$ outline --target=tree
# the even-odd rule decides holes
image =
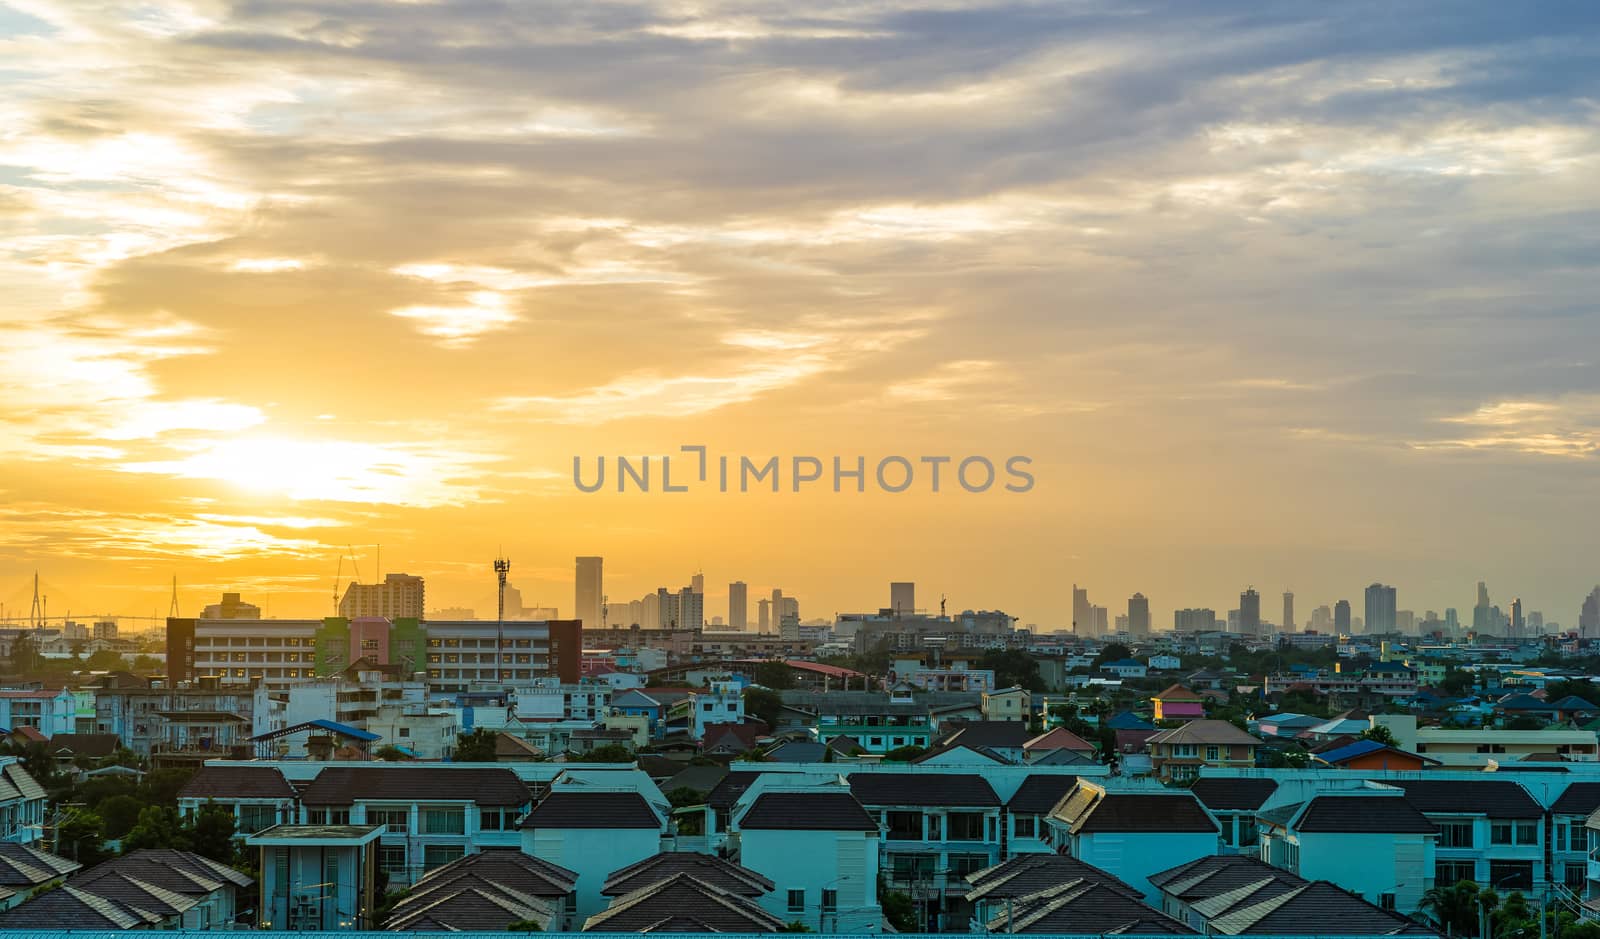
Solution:
[[[763,661],[756,665],[754,672],[754,679],[756,683],[774,690],[786,690],[795,687],[794,669],[785,663],[777,661]]]
[[[1114,662],[1131,657],[1131,649],[1122,643],[1112,642],[1104,646],[1096,656],[1093,662],[1093,668],[1097,670],[1107,662]]]
[[[77,807],[69,807],[62,811],[56,822],[56,854],[75,860],[87,868],[111,857],[104,844],[105,827],[101,816]]]
[[[779,721],[783,704],[781,696],[776,692],[762,688],[750,687],[743,692],[744,707],[746,714],[753,716],[767,724],[768,728],[775,728]]]
[[[169,848],[190,851],[192,844],[190,834],[174,808],[151,805],[141,811],[137,822],[122,841],[124,853],[147,848]]]
[[[989,650],[980,659],[978,668],[995,672],[996,686],[1001,687],[1018,686],[1030,691],[1040,692],[1046,690],[1044,683],[1039,674],[1037,661],[1032,655],[1020,650]]]
[[[1373,741],[1392,747],[1398,744],[1389,727],[1381,724],[1375,724],[1360,733],[1359,739]]]
[[[152,771],[143,778],[143,794],[147,802],[152,805],[176,808],[178,795],[196,772],[196,767],[170,767]]]
[[[196,813],[188,825],[188,836],[194,852],[223,864],[233,864],[238,849],[235,843],[236,819],[232,810],[208,801]]]
[[[897,891],[890,891],[883,894],[881,901],[881,908],[885,919],[898,933],[914,933],[920,930],[912,897],[908,894]]]
[[[40,670],[42,658],[38,650],[37,643],[33,636],[22,634],[13,641],[8,664],[13,675],[30,675]]]
[[[697,790],[686,786],[679,786],[665,794],[674,810],[704,805],[706,795]],[[704,823],[703,815],[699,813],[688,813],[678,814],[674,812],[678,833],[684,835],[699,835],[703,833]]]
[[[1419,908],[1433,924],[1451,934],[1465,936],[1477,934],[1479,923],[1479,887],[1474,881],[1464,880],[1454,885],[1437,885],[1424,892]]]
[[[1454,697],[1462,697],[1470,695],[1475,690],[1476,678],[1475,673],[1450,667],[1439,684],[1439,688],[1444,694]]]
[[[913,761],[925,753],[927,748],[915,745],[909,745],[889,750],[884,757],[885,762],[901,762],[908,763]]]
[[[485,728],[477,728],[470,732],[459,734],[453,757],[454,762],[496,762],[496,733]]]
[[[132,795],[126,794],[116,794],[105,799],[95,806],[95,812],[103,820],[105,837],[119,841],[134,827],[146,803]]]
[[[127,663],[121,654],[107,649],[102,649],[91,654],[84,664],[84,668],[94,671],[109,671],[126,669]]]
[[[584,762],[599,763],[632,763],[635,759],[635,754],[629,747],[618,743],[611,743],[593,749],[579,758]]]

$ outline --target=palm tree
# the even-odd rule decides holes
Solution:
[[[1448,936],[1470,936],[1478,931],[1479,915],[1478,911],[1479,889],[1476,883],[1464,880],[1454,885],[1433,887],[1425,892],[1419,906],[1419,911],[1424,912],[1435,925],[1444,930]]]

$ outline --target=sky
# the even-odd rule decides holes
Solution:
[[[920,606],[1004,610],[1047,629],[1069,624],[1073,583],[1117,613],[1138,589],[1163,628],[1176,607],[1230,608],[1254,584],[1271,619],[1283,589],[1296,592],[1299,619],[1378,580],[1397,585],[1400,609],[1471,608],[1476,580],[1569,626],[1600,575],[1600,290],[1600,7],[1568,3],[818,2],[94,2],[0,0],[0,598],[7,616],[26,615],[38,570],[52,613],[165,616],[174,577],[184,614],[237,589],[278,617],[327,615],[339,579],[401,570],[428,578],[429,606],[493,607],[492,558],[503,551],[526,602],[571,612],[573,556],[602,554],[613,604],[706,572],[708,614],[721,614],[729,580],[799,596],[805,618],[887,606],[889,580],[916,580]],[[1028,457],[1030,490],[847,492],[579,492],[572,458],[679,454],[685,444],[750,458]]]

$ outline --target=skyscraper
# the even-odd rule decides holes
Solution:
[[[1240,596],[1239,619],[1239,631],[1244,634],[1252,636],[1261,634],[1260,603],[1260,597],[1257,591],[1252,587],[1246,589]]]
[[[423,577],[399,573],[386,575],[383,583],[365,584],[350,582],[339,604],[339,616],[349,619],[360,617],[409,618],[422,619],[425,609],[425,586]]]
[[[729,608],[728,623],[731,631],[745,631],[747,627],[747,585],[741,581],[730,582],[728,596]]]
[[[1093,636],[1093,615],[1086,588],[1080,588],[1073,584],[1073,631],[1082,636]]]
[[[603,594],[603,558],[596,556],[577,556],[576,560],[575,579],[575,598],[574,617],[580,620],[584,629],[603,629],[601,606]]]
[[[1216,617],[1215,610],[1210,608],[1187,608],[1174,611],[1174,628],[1177,632],[1186,633],[1215,630],[1216,626]]]
[[[1445,608],[1444,615],[1444,627],[1449,635],[1453,635],[1459,630],[1458,610],[1453,607]]]
[[[915,582],[890,582],[890,608],[895,616],[909,616],[915,612]]]
[[[1493,614],[1489,593],[1484,582],[1480,580],[1477,585],[1477,597],[1473,612],[1473,629],[1478,632],[1492,632],[1498,629],[1498,617]]]
[[[1396,588],[1379,583],[1373,583],[1365,589],[1365,632],[1370,634],[1375,633],[1390,633],[1396,629]]]
[[[774,588],[771,592],[771,609],[770,613],[771,619],[770,624],[772,631],[776,632],[780,630],[782,618],[785,607],[782,589]]]
[[[1150,629],[1150,616],[1148,600],[1142,593],[1137,592],[1129,599],[1127,617],[1129,633],[1133,636],[1138,637],[1148,636]]]
[[[697,572],[692,575],[690,587],[695,593],[704,595],[704,572]]]
[[[1280,627],[1283,632],[1296,632],[1296,625],[1294,609],[1294,593],[1286,590],[1283,594],[1283,613]]]
[[[1342,635],[1349,635],[1352,630],[1352,623],[1351,606],[1348,600],[1338,600],[1334,607],[1333,625],[1336,632]]]
[[[772,619],[771,612],[771,599],[763,597],[758,599],[758,633],[765,633],[769,631]]]
[[[1512,601],[1510,615],[1510,636],[1517,638],[1523,638],[1525,630],[1525,622],[1522,601],[1519,596]]]
[[[1579,621],[1579,635],[1586,638],[1600,636],[1600,586],[1596,586],[1587,596],[1582,603]]]
[[[678,592],[678,602],[679,628],[690,629],[704,629],[704,596],[703,591],[697,591],[691,586],[685,586]]]

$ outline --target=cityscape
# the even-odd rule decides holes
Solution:
[[[0,0],[0,935],[103,939],[129,931],[387,936],[636,934],[1324,939],[1600,939],[1600,55],[1600,4],[1483,1],[1266,4],[1224,0],[140,0]]]

